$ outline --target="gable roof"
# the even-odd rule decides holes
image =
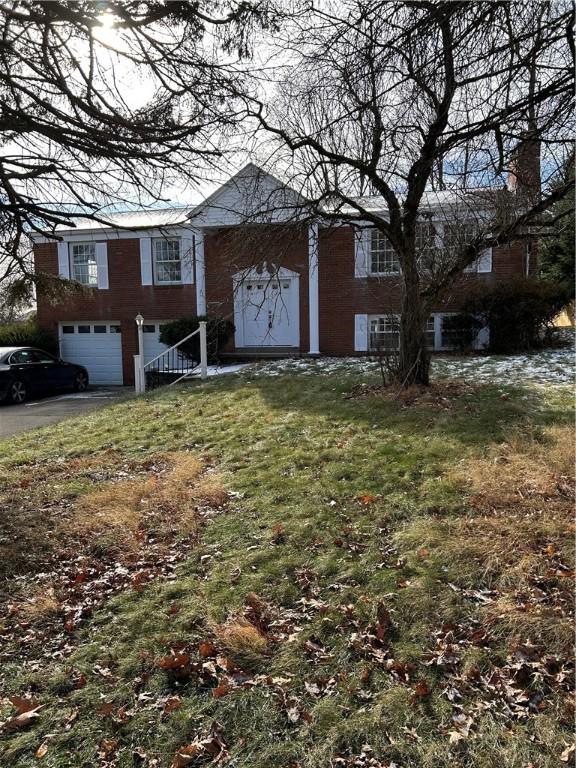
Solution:
[[[277,222],[300,216],[306,207],[307,201],[305,197],[268,172],[253,163],[249,163],[239,171],[192,210],[189,216],[189,223],[193,226],[220,226],[236,224],[244,222]]]

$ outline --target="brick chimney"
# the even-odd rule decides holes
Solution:
[[[521,140],[513,152],[508,173],[508,189],[513,192],[535,198],[540,195],[541,187],[540,141],[536,139],[526,138]]]

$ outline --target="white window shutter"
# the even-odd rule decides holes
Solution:
[[[357,314],[354,316],[355,324],[355,351],[362,352],[368,350],[368,314]]]
[[[480,256],[477,261],[477,271],[480,273],[488,273],[492,272],[492,248],[488,248],[482,252]]]
[[[97,284],[99,289],[108,289],[109,287],[108,267],[107,246],[107,242],[98,242],[95,246],[95,252],[97,268]]]
[[[60,278],[70,279],[70,269],[69,250],[67,242],[58,242],[58,268]]]
[[[365,228],[356,231],[354,236],[355,246],[355,277],[359,278],[368,276],[370,269],[371,241],[371,229]]]
[[[141,274],[141,281],[142,285],[153,285],[152,257],[151,238],[140,238],[140,252]]]
[[[181,238],[181,279],[183,284],[191,284],[194,282],[193,277],[193,261],[192,238]]]

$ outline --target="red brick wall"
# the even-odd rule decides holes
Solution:
[[[237,272],[267,262],[299,273],[300,333],[300,351],[307,352],[309,348],[308,293],[308,239],[306,226],[259,225],[235,229],[231,228],[209,231],[205,236],[206,290],[207,312],[234,320],[233,293],[232,276]],[[227,348],[234,350],[232,339]]]
[[[38,319],[41,326],[56,330],[59,321],[107,319],[121,321],[125,384],[133,381],[133,356],[138,348],[134,317],[139,313],[149,320],[168,320],[196,313],[196,286],[141,286],[139,239],[108,240],[109,290],[93,290],[89,296],[70,297],[58,305],[38,296]],[[208,231],[205,236],[206,286],[207,312],[234,319],[232,274],[265,261],[300,273],[300,350],[305,353],[309,348],[308,293],[308,239],[306,226],[261,225]],[[319,291],[320,351],[325,354],[341,355],[354,353],[354,314],[359,313],[373,314],[398,311],[400,307],[399,282],[397,278],[354,278],[354,234],[349,226],[321,230],[319,248]],[[515,243],[493,250],[493,273],[464,275],[453,289],[445,302],[435,307],[434,311],[452,311],[457,309],[462,290],[473,281],[489,282],[499,278],[523,276],[524,270],[524,243]],[[58,274],[56,243],[35,245],[36,270]],[[536,269],[537,256],[534,248],[531,260],[531,273]]]
[[[139,239],[108,240],[109,289],[103,290],[94,289],[88,294],[69,297],[57,304],[52,304],[39,294],[38,299],[38,321],[41,326],[56,331],[59,321],[86,320],[116,320],[121,322],[124,384],[133,383],[133,355],[137,353],[137,334],[134,319],[139,312],[149,320],[170,320],[196,313],[196,285],[156,286],[141,286]],[[34,248],[36,270],[58,275],[57,244],[36,244]]]
[[[354,238],[352,228],[344,227],[320,230],[319,277],[320,351],[325,354],[338,355],[354,353],[354,314],[397,313],[400,309],[399,278],[387,277],[355,278],[354,273]],[[524,242],[518,242],[499,248],[493,249],[492,272],[484,274],[464,274],[453,288],[445,301],[434,307],[435,312],[457,310],[462,293],[471,283],[481,281],[487,283],[506,277],[521,277],[524,273]],[[535,254],[533,260],[535,270]]]

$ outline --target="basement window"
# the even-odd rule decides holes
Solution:
[[[369,327],[370,331],[369,336],[369,342],[370,350],[381,353],[394,352],[399,349],[400,334],[399,329],[399,317],[396,315],[371,317]]]

